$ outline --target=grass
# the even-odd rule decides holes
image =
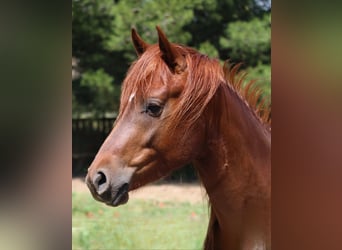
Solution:
[[[112,250],[149,249],[161,250],[172,249],[202,249],[208,222],[208,209],[207,204],[202,203],[198,204],[182,203],[178,203],[136,200],[131,200],[125,205],[113,208],[96,201],[88,193],[72,193],[72,239],[72,249],[93,250],[108,249]]]

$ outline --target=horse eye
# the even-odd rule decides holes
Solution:
[[[147,113],[151,116],[155,117],[159,117],[161,115],[162,111],[162,106],[159,105],[154,103],[149,103],[146,108],[146,113]]]

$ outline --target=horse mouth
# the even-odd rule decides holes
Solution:
[[[128,183],[124,183],[118,190],[118,191],[111,202],[106,204],[114,207],[127,203],[127,202],[129,198],[128,189],[129,191],[129,185]]]

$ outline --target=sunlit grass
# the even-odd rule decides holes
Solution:
[[[73,193],[72,196],[73,201],[72,210],[73,217],[72,222],[73,249],[145,249],[202,249],[208,222],[208,209],[207,204],[203,203],[195,204],[134,200],[130,200],[127,204],[116,208],[112,208],[95,201],[89,194],[83,193]]]

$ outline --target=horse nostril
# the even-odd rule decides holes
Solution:
[[[108,185],[106,176],[102,171],[98,171],[95,176],[94,180],[94,184],[96,189],[99,194],[106,190],[106,188]]]

